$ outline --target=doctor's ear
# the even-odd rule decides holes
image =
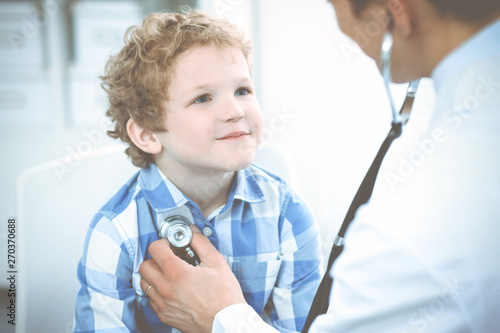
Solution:
[[[413,19],[412,15],[413,9],[413,1],[409,0],[385,0],[386,6],[388,12],[389,20],[389,27],[390,31],[394,33],[398,33],[404,36],[408,36],[412,33]]]
[[[137,124],[131,117],[127,123],[127,131],[130,138],[135,145],[140,149],[147,153],[154,154],[160,153],[162,149],[162,145],[160,141],[156,135],[152,131],[145,129]]]

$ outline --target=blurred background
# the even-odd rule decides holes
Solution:
[[[98,78],[109,55],[121,47],[125,31],[129,26],[140,23],[147,14],[157,11],[174,11],[183,6],[200,9],[215,16],[226,17],[239,25],[253,42],[253,70],[257,95],[264,113],[265,125],[263,150],[270,146],[279,148],[288,159],[293,175],[293,185],[310,205],[320,224],[324,252],[326,256],[356,190],[389,128],[390,111],[383,85],[375,64],[364,55],[361,50],[338,29],[333,8],[324,0],[106,0],[43,0],[37,1],[0,1],[0,195],[0,254],[7,250],[7,219],[19,217],[16,187],[23,172],[67,155],[84,156],[88,151],[117,144],[106,135],[109,124],[104,115],[108,104]],[[421,86],[416,107],[431,107],[434,98],[431,84],[425,80]],[[8,289],[6,258],[0,261],[0,287]],[[78,157],[70,170],[58,168],[54,163],[53,171],[58,177],[78,168]],[[395,85],[396,103],[402,102],[405,87]],[[378,27],[374,23],[372,31],[359,31],[362,38],[368,38]],[[54,211],[66,204],[62,201],[52,202]],[[77,193],[82,199],[94,193]],[[43,190],[33,195],[45,196]]]

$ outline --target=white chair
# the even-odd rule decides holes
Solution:
[[[79,285],[76,275],[78,262],[83,252],[83,244],[88,227],[93,216],[98,210],[138,169],[134,168],[123,152],[124,146],[116,145],[94,150],[85,156],[72,155],[25,170],[19,177],[16,186],[16,192],[18,219],[18,269],[16,333],[46,332],[55,333],[72,332],[75,300]],[[266,147],[259,150],[255,160],[256,164],[292,182],[293,176],[286,159],[277,148]]]
[[[16,186],[16,195],[18,219],[18,277],[17,294],[16,333],[46,332],[55,333],[72,332],[75,300],[79,285],[76,275],[78,262],[83,252],[83,244],[88,227],[93,216],[104,203],[138,170],[127,159],[122,145],[115,145],[94,150],[83,156],[76,154],[42,164],[26,170],[19,176]]]

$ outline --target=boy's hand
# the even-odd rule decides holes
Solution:
[[[150,299],[150,305],[162,322],[185,332],[211,332],[214,318],[219,311],[230,305],[240,303],[246,303],[239,284],[229,267],[225,259],[215,248],[206,237],[193,228],[193,237],[191,245],[200,258],[201,264],[195,267],[189,264],[175,255],[172,251],[167,240],[161,239],[152,243],[148,249],[153,259],[144,261],[141,265],[139,271],[142,277],[141,288],[146,292]]]

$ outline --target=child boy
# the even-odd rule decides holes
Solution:
[[[129,144],[126,152],[134,164],[141,168],[98,213],[91,223],[78,273],[81,286],[76,305],[75,332],[167,332],[172,330],[159,321],[140,286],[139,265],[149,257],[148,245],[158,239],[158,228],[167,217],[181,215],[196,224],[225,257],[240,283],[247,301],[259,314],[267,316],[280,331],[300,331],[317,288],[322,271],[317,227],[309,208],[281,179],[251,164],[262,137],[263,127],[262,113],[256,99],[248,60],[250,47],[235,27],[223,20],[217,20],[199,13],[181,14],[152,14],[145,19],[142,25],[129,29],[124,48],[108,61],[102,85],[108,93],[110,105],[107,115],[116,123],[110,135]]]

